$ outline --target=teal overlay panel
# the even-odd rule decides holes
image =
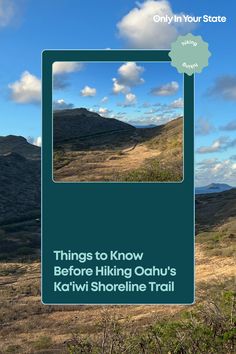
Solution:
[[[170,62],[169,51],[147,50],[71,50],[65,51],[47,50],[42,53],[43,88],[42,191],[42,300],[44,304],[191,304],[194,300],[194,76],[184,75],[184,180],[179,183],[54,183],[52,176],[52,133],[52,64],[56,61],[97,61],[118,62],[135,61]],[[100,266],[132,269],[132,276],[126,275],[99,275]],[[78,254],[79,260],[56,260],[54,251],[65,251],[69,259],[70,251]],[[96,259],[97,252],[107,255],[107,260]],[[81,276],[82,268],[86,268],[87,275]],[[142,254],[142,259],[132,259],[132,253],[137,258]],[[60,268],[65,268],[64,275],[59,272]],[[119,252],[121,259],[115,259]],[[97,266],[98,274],[94,274]],[[75,268],[77,274],[72,273]],[[133,284],[137,284],[135,290]]]

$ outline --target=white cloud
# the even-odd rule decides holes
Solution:
[[[82,70],[83,66],[83,64],[79,62],[54,62],[53,65],[53,88],[56,89],[64,89],[69,85],[68,78],[68,74],[78,71]]]
[[[136,95],[132,93],[128,93],[127,95],[126,93],[125,100],[125,104],[128,105],[134,105],[136,102]]]
[[[173,101],[170,105],[171,108],[183,108],[184,106],[184,102],[182,98],[180,98],[178,99]]]
[[[74,106],[74,104],[70,103],[66,103],[64,99],[57,99],[59,100],[55,100],[53,103],[53,108],[54,110],[67,109],[72,109]]]
[[[120,84],[116,78],[114,78],[112,79],[113,83],[113,93],[116,94],[122,93],[125,94],[129,91],[129,88],[126,86],[122,84]]]
[[[91,97],[96,95],[96,89],[89,86],[85,86],[80,92],[82,96],[87,97]]]
[[[140,76],[144,71],[144,67],[140,66],[139,66],[134,62],[128,62],[120,66],[119,70],[118,68],[119,79],[119,83],[131,87],[144,83],[144,79],[142,78],[140,78]]]
[[[228,137],[221,137],[215,140],[214,140],[210,146],[204,146],[200,147],[197,149],[197,153],[204,154],[209,153],[220,152],[228,150],[228,149],[236,146],[236,139],[231,139]]]
[[[201,161],[196,164],[196,184],[199,186],[207,185],[213,182],[217,183],[221,182],[222,183],[226,183],[230,184],[234,186],[236,179],[236,164],[230,159],[220,160],[216,158],[214,159],[205,159]]]
[[[98,114],[107,118],[112,118],[115,116],[112,114],[112,110],[107,109],[109,108],[101,107],[97,108],[99,109],[92,107],[88,109],[90,110],[89,111],[94,113],[98,113]]]
[[[159,103],[155,103],[152,107],[152,108],[144,112],[145,115],[153,116],[153,118],[155,114],[159,114],[157,115],[163,118],[162,119],[163,124],[180,116],[181,114],[182,116],[182,111],[176,111],[176,109],[180,109],[181,107],[181,99],[178,99],[169,104]]]
[[[30,136],[27,138],[27,140],[29,143],[40,147],[42,145],[42,141],[41,136],[35,138]]]
[[[128,62],[126,63],[121,65],[118,70],[118,75],[119,75],[118,79],[114,78],[112,79],[113,83],[113,94],[117,94],[121,93],[126,94],[130,91],[131,87],[133,87],[144,83],[144,79],[140,77],[143,72],[144,72],[144,68],[143,67],[138,65],[134,62]]]
[[[27,71],[26,71],[22,73],[20,80],[16,81],[15,82],[8,85],[11,91],[11,99],[16,102],[21,104],[32,103],[39,103],[41,100],[41,80]]]
[[[39,137],[35,138],[34,142],[32,143],[35,145],[40,147],[42,144],[42,139],[40,135]]]
[[[160,126],[158,125],[163,125],[179,117],[177,115],[175,110],[169,110],[165,107],[169,107],[165,105],[164,106],[163,108],[160,112],[159,110],[154,108],[149,110],[143,113],[139,112],[143,115],[138,116],[135,120],[129,119],[129,117],[125,118],[125,120],[131,124],[134,122],[134,125],[140,125],[144,126],[153,125]]]
[[[82,70],[83,64],[79,62],[54,62],[53,65],[53,74],[56,75],[66,74]]]
[[[125,96],[125,101],[122,103],[118,103],[119,107],[120,106],[126,107],[133,106],[136,104],[137,100],[136,95],[132,93],[127,93]]]
[[[178,82],[174,81],[171,82],[166,84],[162,86],[156,87],[151,90],[151,94],[157,96],[168,96],[173,95],[178,91],[179,87],[179,86]]]
[[[176,15],[183,17],[183,13],[179,14],[173,13],[170,3],[165,0],[161,0],[157,1],[153,0],[148,0],[142,3],[137,3],[137,7],[133,8],[129,13],[125,15],[117,25],[119,35],[126,40],[131,47],[136,48],[149,48],[166,49],[170,48],[170,44],[176,39],[179,34],[184,34],[189,32],[197,25],[181,22],[183,23],[178,23],[172,22],[171,24],[158,22],[158,23],[154,22],[153,18],[155,15],[164,16],[166,15],[170,17]]]
[[[14,17],[16,10],[16,9],[14,1],[10,0],[0,0],[0,27],[5,27],[10,24]]]
[[[108,101],[108,97],[106,96],[104,97],[103,97],[101,101],[102,103],[106,103]]]
[[[209,146],[203,146],[197,149],[197,152],[202,154],[207,153],[211,153],[219,151],[221,147],[221,141],[218,139],[216,140]]]
[[[155,125],[157,126],[162,125],[168,123],[171,119],[167,117],[160,115],[155,115],[151,116],[141,116],[139,117],[135,120],[125,119],[128,123],[133,124],[137,126],[144,126]]]
[[[153,115],[153,114],[158,112],[159,110],[160,109],[152,108],[147,111],[143,113],[145,114],[148,115]]]
[[[111,113],[113,111],[106,109],[108,108],[100,107],[98,111],[99,114],[103,115],[107,115]]]

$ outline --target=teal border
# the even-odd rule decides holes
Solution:
[[[182,302],[179,300],[171,302],[160,301],[156,302],[145,301],[128,303],[129,302],[96,302],[92,301],[84,302],[55,302],[50,300],[48,296],[46,278],[44,282],[44,272],[47,273],[47,264],[44,265],[44,256],[43,252],[44,248],[43,237],[44,232],[43,195],[44,186],[43,179],[48,177],[48,170],[52,177],[52,154],[46,153],[53,150],[52,133],[52,124],[48,124],[52,118],[52,64],[57,61],[63,61],[96,62],[100,61],[105,62],[123,62],[127,61],[158,62],[170,62],[169,50],[44,50],[42,53],[42,114],[43,118],[42,123],[42,168],[41,172],[42,178],[41,192],[42,202],[41,213],[42,217],[41,240],[42,264],[41,262],[42,272],[42,303],[47,304],[124,304],[193,304],[195,299],[194,276],[194,219],[195,215],[194,198],[194,175],[193,171],[194,163],[194,134],[190,138],[185,131],[194,130],[194,75],[190,76],[184,73],[184,117],[188,116],[188,120],[185,119],[184,129],[184,146],[189,148],[184,148],[184,160],[190,158],[193,162],[192,166],[185,167],[185,163],[183,173],[186,183],[191,183],[193,192],[193,240],[192,257],[193,261],[192,270],[192,289],[189,296],[184,296]],[[54,183],[52,179],[50,183]],[[44,140],[47,143],[44,145]]]

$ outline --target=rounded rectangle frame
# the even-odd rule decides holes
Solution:
[[[52,178],[53,170],[52,151],[53,147],[52,134],[52,65],[54,61],[116,62],[137,61],[148,62],[170,62],[169,50],[45,50],[42,54],[42,70],[43,74],[42,93],[43,136],[42,141],[42,300],[44,304],[192,304],[194,300],[194,76],[184,75],[184,176],[183,182],[161,183],[157,182],[149,183],[144,182],[140,183],[54,183]],[[53,286],[54,281],[53,268],[55,264],[52,252],[56,249],[70,250],[79,249],[90,251],[103,250],[108,252],[112,249],[143,251],[146,258],[143,264],[157,263],[163,266],[171,261],[177,268],[176,286],[175,291],[169,294],[149,292],[136,294],[92,293],[55,293]],[[117,225],[117,219],[120,215],[121,209],[123,218]]]

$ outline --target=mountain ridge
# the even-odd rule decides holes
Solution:
[[[25,137],[21,136],[11,135],[7,135],[9,136],[0,136],[0,156],[5,155],[9,153],[17,153],[17,154],[29,159],[39,159],[40,157],[41,151],[40,147],[34,145],[29,143]]]
[[[101,134],[101,133],[124,130],[135,130],[135,127],[129,124],[114,118],[107,118],[103,117],[96,112],[92,112],[84,108],[77,108],[73,109],[61,110],[54,111],[53,117],[54,133],[54,143],[65,141],[67,140],[79,138],[93,134]],[[68,120],[70,121],[68,125]]]
[[[40,215],[40,148],[28,143],[24,137],[14,136],[10,136],[6,137],[0,137],[0,196],[0,224],[3,223],[10,222],[13,220],[20,220],[31,216]],[[19,147],[19,152],[16,152],[17,146]]]
[[[236,188],[224,183],[211,183],[211,184],[204,186],[200,187],[196,187],[195,190],[195,194],[202,194],[219,193],[225,191],[230,190],[234,188]]]

